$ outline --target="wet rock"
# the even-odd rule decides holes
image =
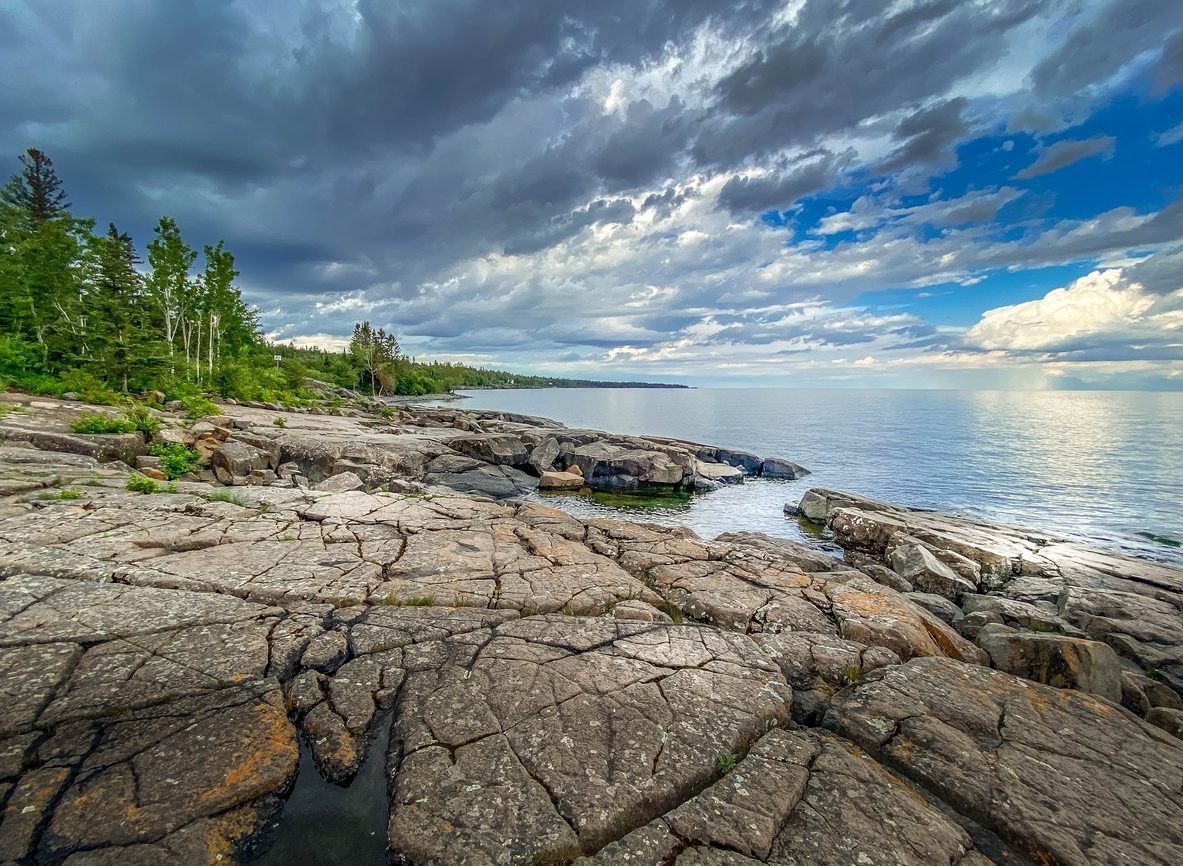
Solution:
[[[977,586],[956,573],[947,565],[942,562],[925,547],[919,544],[900,544],[891,552],[891,566],[894,571],[910,583],[917,591],[934,594],[949,599],[955,599],[962,593],[975,591]]]
[[[761,464],[759,473],[762,477],[778,479],[796,480],[810,474],[809,470],[793,462],[780,458],[765,458]]]
[[[1104,700],[1082,692],[1053,689],[989,669],[932,657],[888,667],[833,696],[825,716],[825,725],[913,780],[1038,862],[1081,864],[1108,862],[1171,863],[1183,858],[1183,793],[1183,744]]]
[[[1111,648],[1098,642],[1061,635],[1018,632],[1001,625],[988,625],[979,632],[975,642],[989,654],[992,666],[1000,670],[1055,687],[1082,690],[1120,704],[1122,694],[1120,661]]]
[[[823,523],[827,521],[833,511],[839,508],[857,508],[869,511],[900,512],[906,510],[897,506],[849,493],[821,488],[812,488],[804,493],[797,507],[799,514],[813,521]]]

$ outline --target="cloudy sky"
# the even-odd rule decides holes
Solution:
[[[117,222],[143,243],[158,215],[171,214],[194,245],[223,238],[239,258],[242,287],[274,339],[338,346],[362,317],[395,330],[414,354],[558,375],[676,381],[702,385],[1183,388],[1183,5],[1172,0],[598,0],[591,2],[428,0],[3,0],[0,17],[0,154],[37,146],[53,155],[79,213]]]

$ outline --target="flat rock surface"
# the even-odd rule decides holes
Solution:
[[[1032,683],[978,666],[989,658],[945,620],[847,563],[806,546],[744,532],[705,541],[688,531],[610,520],[581,521],[554,509],[425,486],[415,475],[488,473],[517,485],[526,470],[469,456],[555,465],[602,437],[519,416],[437,410],[401,411],[395,420],[314,416],[235,407],[209,428],[267,455],[255,487],[180,481],[175,493],[130,494],[126,466],[9,442],[0,454],[0,863],[79,865],[233,863],[282,806],[296,771],[301,741],[321,775],[343,785],[356,776],[381,725],[390,725],[388,834],[392,862],[423,863],[896,864],[982,866],[1005,847],[1037,863],[1162,863],[1179,861],[1181,753],[1170,670],[1123,669],[1120,694],[1163,726],[1158,728],[1105,699]],[[1113,622],[1105,641],[1132,664],[1124,639],[1167,654],[1174,598],[1161,575],[1136,593],[1091,558],[1078,567],[1103,577],[1075,583],[1021,564],[1005,621],[1095,635]],[[665,472],[685,455],[746,474],[759,470],[760,457],[669,440],[613,437],[611,447],[649,454],[640,462]],[[400,483],[400,493],[308,489],[328,477],[336,488]],[[1064,612],[1024,580],[1051,582],[1067,600]],[[52,403],[44,411],[59,427],[80,410]],[[962,576],[974,570],[939,550],[934,556]],[[1110,596],[1133,595],[1121,613]],[[465,455],[446,444],[463,435]]]
[[[1054,689],[981,667],[961,665],[942,659],[916,659],[904,665],[889,666],[834,696],[825,715],[825,726],[843,736],[1041,862],[1075,864],[1183,862],[1183,743],[1105,700],[1078,691]]]

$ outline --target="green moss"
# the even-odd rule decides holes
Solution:
[[[126,483],[126,489],[130,491],[145,494],[153,494],[165,492],[170,493],[175,493],[177,488],[175,483],[170,483],[162,486],[158,481],[138,472],[132,474],[128,479]]]
[[[69,501],[81,499],[82,494],[78,489],[67,488],[58,491],[42,494],[38,499],[46,501]]]
[[[211,493],[205,497],[208,501],[230,503],[242,507],[247,507],[246,502],[232,491],[226,488],[222,488]]]
[[[674,623],[681,624],[685,622],[686,618],[680,608],[670,601],[665,601],[657,607],[662,612],[669,616]]]
[[[135,423],[126,417],[116,417],[95,413],[88,413],[82,415],[71,424],[70,428],[73,433],[88,435],[119,434],[133,432],[137,429]]]

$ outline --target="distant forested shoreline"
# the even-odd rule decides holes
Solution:
[[[142,257],[132,238],[113,223],[96,232],[96,220],[76,215],[49,156],[32,147],[19,157],[21,169],[0,189],[0,387],[52,395],[74,394],[87,401],[112,404],[145,392],[171,400],[206,395],[298,405],[314,396],[307,388],[310,378],[376,396],[419,396],[465,388],[622,387],[685,387],[637,382],[608,382],[527,375],[442,362],[423,362],[404,355],[395,335],[364,321],[356,325],[348,348],[339,352],[271,343],[261,335],[257,308],[248,305],[234,281],[239,275],[234,256],[221,240],[192,247],[173,218],[161,216]]]

